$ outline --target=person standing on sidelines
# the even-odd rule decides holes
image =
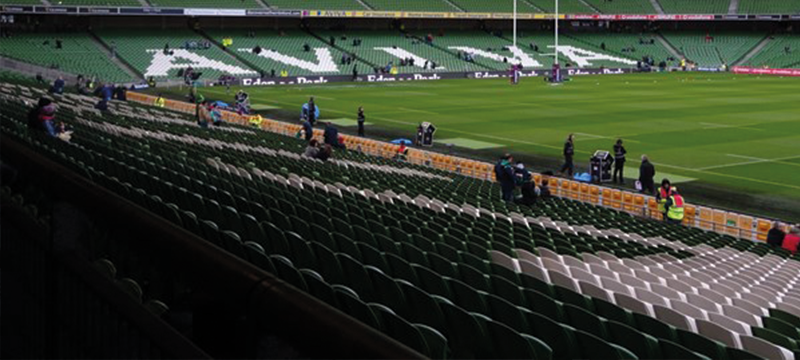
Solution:
[[[364,137],[365,135],[364,129],[365,121],[365,116],[363,106],[359,106],[357,115],[358,131],[358,136]]]
[[[624,148],[622,139],[617,139],[616,143],[613,148],[614,152],[614,159],[613,182],[615,183],[624,184],[624,165],[626,161],[626,149]],[[619,183],[618,180],[618,175],[619,177]]]
[[[674,224],[681,225],[684,218],[684,209],[685,205],[683,197],[681,196],[676,188],[672,188],[671,195],[667,200],[665,204],[666,214],[666,218],[667,222]]]
[[[653,178],[655,174],[655,169],[652,163],[651,164],[647,155],[642,155],[641,160],[640,170],[639,181],[641,188],[640,192],[645,194],[652,195],[655,191]]]
[[[574,134],[569,134],[569,135],[564,145],[563,153],[564,159],[564,163],[559,171],[562,175],[566,170],[569,178],[572,178],[574,170],[574,165],[573,161],[574,153]]]

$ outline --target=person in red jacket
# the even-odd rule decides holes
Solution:
[[[796,254],[798,249],[798,244],[800,244],[800,231],[797,227],[793,227],[790,231],[785,237],[783,241],[782,248],[789,250],[792,254]]]

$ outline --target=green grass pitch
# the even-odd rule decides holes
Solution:
[[[624,138],[628,153],[628,177],[636,177],[640,154],[648,154],[656,166],[658,182],[664,175],[681,177],[686,188],[719,189],[728,191],[731,196],[756,196],[763,202],[783,200],[795,204],[800,197],[800,79],[700,73],[672,73],[574,77],[572,81],[556,86],[548,85],[539,78],[524,78],[519,86],[511,86],[506,79],[486,80],[456,80],[383,84],[343,83],[314,86],[258,87],[246,88],[255,103],[270,105],[299,113],[300,105],[314,95],[325,119],[355,118],[357,106],[364,105],[369,122],[375,127],[398,133],[405,131],[409,138],[418,122],[429,121],[438,125],[437,139],[456,139],[456,145],[467,147],[471,144],[494,151],[559,158],[564,140],[568,133],[576,133],[576,164],[585,171],[590,154],[599,149],[611,150],[616,137]],[[205,88],[201,90],[209,98],[228,99],[224,88]]]

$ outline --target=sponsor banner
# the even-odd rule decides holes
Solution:
[[[150,8],[120,8],[120,14],[131,15],[184,15],[184,10],[178,8],[172,9]]]
[[[493,13],[492,16],[493,19],[513,19],[513,13]],[[517,15],[517,19],[522,20],[529,19],[533,19],[534,14],[526,13],[518,13]]]
[[[79,13],[84,14],[118,14],[119,12],[119,8],[110,8],[96,7],[92,7],[88,8],[84,7],[83,8],[79,8]]]
[[[7,13],[21,13],[34,12],[34,7],[32,6],[2,6],[2,12]]]
[[[505,78],[509,76],[508,71],[487,71],[483,72],[458,72],[436,73],[418,73],[391,75],[387,74],[373,74],[359,75],[355,81],[366,83],[385,83],[419,81],[431,81],[447,79],[488,79]],[[280,78],[242,78],[238,83],[243,86],[268,86],[291,85],[311,85],[353,81],[353,77],[344,75],[334,75],[330,76],[304,76]],[[592,68],[590,69],[562,69],[562,72],[568,76],[595,75],[608,75],[630,73],[632,69],[622,68]],[[520,77],[536,77],[545,76],[550,71],[540,70],[525,70],[520,73]]]
[[[38,13],[40,12],[44,13],[61,14],[74,14],[78,12],[78,7],[51,6],[47,7],[40,6],[36,6],[34,10]]]
[[[184,15],[199,16],[246,16],[246,10],[242,9],[225,9],[203,8],[188,8],[184,9]]]
[[[746,15],[720,15],[716,17],[716,19],[721,20],[747,20],[748,16]]]
[[[771,75],[780,76],[785,76],[800,77],[800,69],[770,69],[746,67],[733,67],[733,72],[739,74]]]
[[[779,15],[755,15],[755,19],[758,20],[781,20],[783,16]]]
[[[449,18],[451,14],[452,13],[438,12],[405,12],[403,16],[405,18]]]
[[[628,14],[573,14],[571,15],[567,15],[567,19],[576,20],[623,20],[621,21],[640,20],[652,21],[659,20],[688,21],[694,21],[715,20],[715,15],[688,14],[674,15],[650,15]]]
[[[491,13],[451,13],[451,17],[453,18],[460,19],[491,19],[493,14]]]
[[[250,9],[246,11],[247,16],[258,16],[281,17],[300,17],[302,13],[300,10],[268,10],[254,9]]]
[[[696,71],[705,72],[720,72],[724,71],[720,68],[716,67],[699,67],[695,69]]]

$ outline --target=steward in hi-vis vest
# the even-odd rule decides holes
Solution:
[[[672,187],[670,181],[666,178],[662,180],[661,186],[657,190],[656,194],[656,198],[658,205],[658,210],[662,215],[664,220],[666,220],[667,210],[665,206],[668,200],[672,196],[672,192],[676,190],[676,188]]]
[[[666,203],[667,213],[668,222],[677,224],[681,224],[684,217],[684,207],[685,205],[683,197],[676,190],[672,190],[672,195]]]

